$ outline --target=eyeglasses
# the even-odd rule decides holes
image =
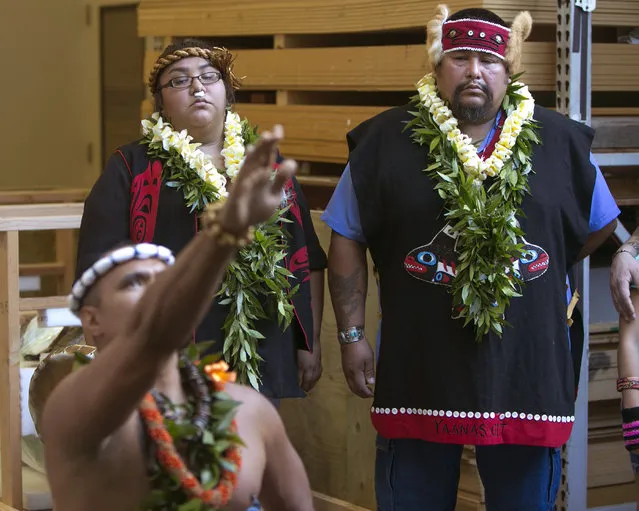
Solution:
[[[190,87],[194,79],[198,79],[202,85],[209,85],[218,82],[222,76],[220,72],[216,71],[210,71],[197,76],[180,76],[172,79],[159,88],[162,89],[169,87],[176,89],[186,89]]]

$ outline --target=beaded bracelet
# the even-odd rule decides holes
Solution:
[[[629,451],[637,451],[639,448],[639,407],[635,407],[631,408],[622,409],[622,429],[625,448]]]
[[[624,390],[635,389],[639,389],[639,377],[622,377],[617,380],[617,391],[620,392]]]
[[[245,235],[239,236],[233,234],[223,229],[219,220],[219,213],[225,203],[221,201],[208,205],[201,216],[202,229],[208,235],[215,239],[220,246],[227,246],[235,248],[243,248],[252,242],[254,238],[254,227],[249,227]]]
[[[626,253],[630,254],[633,258],[637,256],[627,249],[623,248],[619,248],[613,255],[613,259],[618,255],[622,253]]]

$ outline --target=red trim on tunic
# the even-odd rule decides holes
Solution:
[[[493,418],[460,418],[422,414],[382,414],[371,411],[372,424],[382,437],[419,439],[432,442],[471,445],[487,445],[510,444],[550,447],[559,447],[566,443],[572,430],[575,417],[559,417],[559,422],[547,420],[522,418],[506,418],[503,414],[493,413]]]

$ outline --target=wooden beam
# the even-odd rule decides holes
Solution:
[[[65,269],[65,263],[57,261],[55,262],[31,263],[21,263],[19,266],[19,272],[20,276],[37,276],[54,275],[58,276],[64,273]]]
[[[0,471],[2,479],[2,503],[22,510],[22,462],[21,437],[20,378],[19,374],[20,358],[20,328],[18,270],[19,264],[19,244],[17,231],[0,232],[0,415],[1,419],[0,426]]]
[[[237,104],[238,113],[263,129],[269,128],[278,123],[283,125],[285,130],[285,139],[282,145],[282,153],[289,157],[301,160],[332,162],[340,163],[346,160],[348,151],[345,138],[347,132],[365,120],[389,107],[382,107],[334,106],[316,105],[289,105],[285,106],[250,104]]]
[[[89,190],[85,189],[50,189],[48,190],[6,190],[0,191],[0,205],[7,205],[30,204],[40,203],[83,202],[88,194]]]
[[[367,509],[317,492],[312,492],[315,509],[315,511],[371,511]]]
[[[639,45],[625,44],[610,44],[594,43],[592,47],[592,90],[596,92],[607,91],[639,91]]]
[[[253,90],[364,91],[414,91],[415,84],[429,69],[424,45],[389,45],[385,46],[268,49],[260,50],[237,50],[236,71],[239,76],[246,76],[242,85],[242,89]],[[531,90],[555,90],[555,60],[553,43],[525,43],[522,61],[527,83]],[[630,74],[639,79],[639,71]],[[639,63],[639,52],[635,61]]]
[[[337,184],[340,178],[336,176],[324,176],[302,175],[298,175],[297,178],[298,181],[301,185],[306,186],[327,187],[334,188]]]
[[[303,0],[240,0],[222,5],[217,0],[141,0],[138,10],[138,32],[140,36],[248,36],[282,34],[321,34],[392,30],[412,28],[424,28],[440,0]],[[521,0],[517,2],[510,0],[452,0],[447,3],[451,12],[468,7],[486,7],[510,22],[520,10],[530,10],[536,24],[556,24],[556,0]],[[593,17],[593,25],[639,26],[639,6],[636,0],[607,0],[599,3]]]
[[[75,261],[76,257],[75,234],[73,230],[65,229],[55,231],[55,246],[56,260],[63,262],[63,272],[61,278],[58,283],[57,293],[69,293],[74,282],[75,274]]]
[[[419,78],[429,71],[424,45],[389,45],[385,46],[260,49],[260,50],[236,50],[236,74],[244,77],[242,90],[278,90],[278,104],[287,104],[279,98],[288,91],[411,91]],[[639,91],[639,46],[627,44],[610,44],[594,43],[592,51],[593,91]],[[528,42],[523,45],[522,68],[525,72],[524,80],[532,91],[554,91],[556,87],[555,61],[555,44],[550,42]],[[159,54],[158,50],[145,55],[145,67],[151,66]]]
[[[74,229],[79,228],[84,205],[80,203],[65,203],[61,204],[41,204],[6,206],[0,206],[0,230],[6,231],[13,230],[43,230]]]
[[[146,1],[142,0],[138,8],[138,32],[140,36],[159,35],[188,36],[247,36],[281,34],[317,34],[388,30],[413,27],[423,27],[431,16],[436,3],[420,0],[305,0],[301,2],[297,0],[237,0],[224,6],[213,0],[160,0]],[[471,0],[453,0],[447,3],[452,10],[477,5]]]
[[[68,306],[68,300],[67,296],[56,296],[52,297],[44,297],[22,298],[19,301],[19,311],[39,311],[48,309],[67,308]]]

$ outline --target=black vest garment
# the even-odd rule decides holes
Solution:
[[[453,319],[450,286],[456,266],[455,238],[446,224],[442,200],[433,189],[433,181],[421,170],[427,167],[427,149],[412,142],[403,125],[412,118],[409,106],[388,110],[356,127],[348,136],[350,167],[364,234],[379,275],[382,314],[381,341],[371,419],[377,431],[386,438],[414,438],[437,442],[481,445],[508,444],[560,446],[568,439],[574,420],[575,372],[581,352],[571,353],[567,324],[566,277],[588,235],[591,203],[596,174],[589,157],[593,131],[556,113],[537,107],[535,113],[544,145],[534,146],[533,171],[529,179],[530,193],[521,205],[525,216],[518,218],[525,234],[526,256],[515,263],[525,282],[522,298],[513,298],[505,316],[511,327],[506,327],[502,339],[490,334],[477,344],[471,324],[464,329],[462,319]],[[581,347],[582,339],[573,339]]]
[[[112,157],[87,198],[79,234],[77,272],[78,276],[102,255],[119,243],[129,239],[137,243],[148,242],[165,246],[178,254],[197,233],[197,218],[185,205],[182,192],[162,184],[162,161],[150,161],[146,153],[146,147],[136,142],[119,148]],[[255,328],[265,336],[258,346],[258,352],[264,361],[260,365],[262,380],[261,392],[268,397],[281,398],[305,396],[298,383],[297,349],[312,350],[313,334],[313,319],[311,306],[310,271],[326,268],[326,257],[314,230],[309,209],[298,182],[294,178],[286,184],[285,192],[286,202],[291,205],[287,217],[292,221],[283,225],[290,234],[288,252],[284,263],[294,275],[293,285],[299,284],[299,290],[293,298],[296,316],[290,328],[283,330],[276,321],[259,320]],[[212,352],[221,351],[223,339],[222,326],[229,309],[216,303],[211,308],[194,335],[196,341],[215,341]]]

